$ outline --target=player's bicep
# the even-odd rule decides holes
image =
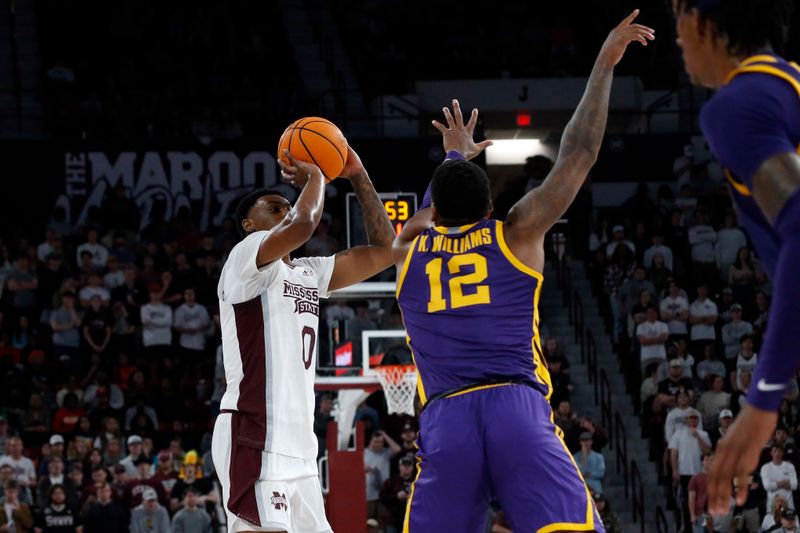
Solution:
[[[412,243],[416,237],[426,230],[434,226],[432,218],[432,208],[425,208],[417,211],[405,225],[398,236],[395,239],[392,249],[392,256],[395,264],[401,264],[404,262]]]
[[[392,264],[384,249],[376,246],[365,245],[353,247],[335,254],[335,265],[329,286],[331,291],[339,289],[364,281],[388,268]]]
[[[762,163],[753,178],[753,197],[768,219],[774,223],[790,198],[800,189],[800,155],[793,151],[775,154]]]
[[[311,221],[290,219],[291,212],[276,226],[268,232],[261,242],[257,252],[256,264],[260,268],[270,263],[281,259],[300,247],[308,241],[314,233],[315,225]]]

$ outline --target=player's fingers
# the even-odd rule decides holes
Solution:
[[[477,122],[478,116],[478,109],[474,108],[471,113],[470,118],[466,125],[466,129],[467,129],[469,133],[473,133]]]
[[[493,145],[493,141],[489,140],[485,140],[476,144],[476,145],[481,151]]]
[[[721,442],[718,450],[713,459],[712,465],[708,474],[708,487],[709,499],[708,503],[709,509],[712,513],[718,515],[727,513],[729,506],[733,477],[732,473],[736,467],[736,463],[737,457],[728,450]]]
[[[654,29],[640,24],[633,24],[629,27],[631,28],[639,31],[643,31],[654,35],[655,31]]]
[[[640,11],[639,9],[635,9],[631,14],[621,21],[617,28],[621,28],[627,26],[632,23],[633,19],[634,21],[638,15],[639,15]]]
[[[455,127],[455,123],[452,115],[449,108],[445,107],[444,106],[443,111],[446,121],[449,129]]]
[[[456,124],[459,128],[464,126],[463,115],[461,110],[459,101],[457,99],[453,99],[452,103],[453,107],[453,112]]]
[[[439,131],[444,134],[447,130],[447,127],[446,127],[442,124],[436,120],[432,120],[432,125]]]

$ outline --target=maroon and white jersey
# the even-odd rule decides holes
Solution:
[[[232,249],[222,271],[218,287],[222,333],[223,358],[227,385],[220,409],[234,411],[233,436],[239,444],[293,457],[315,459],[317,454],[317,440],[313,431],[315,362],[320,298],[326,298],[335,260],[334,256],[293,259],[289,265],[280,259],[260,268],[256,264],[259,247],[269,232],[261,231],[249,235]]]

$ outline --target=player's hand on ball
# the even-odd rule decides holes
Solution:
[[[340,177],[348,179],[360,174],[365,173],[365,168],[360,158],[353,148],[348,145],[347,150],[347,157],[345,165],[340,175]]]
[[[648,41],[654,40],[654,30],[646,26],[633,23],[640,11],[636,9],[617,26],[611,31],[603,45],[600,52],[600,56],[608,61],[608,65],[612,67],[619,63],[630,43],[636,41],[640,42],[643,46],[647,46]]]
[[[279,158],[278,163],[281,168],[281,174],[284,180],[294,186],[302,189],[312,177],[324,178],[320,169],[315,164],[294,159],[291,155],[288,150],[284,150],[284,154],[290,164],[283,163]]]
[[[443,145],[446,152],[453,151],[457,151],[463,155],[467,161],[473,159],[489,146],[493,144],[491,140],[485,140],[479,143],[475,143],[473,136],[478,117],[478,110],[473,108],[469,121],[465,124],[458,99],[452,100],[453,112],[447,107],[442,108],[447,126],[435,120],[432,121],[433,126],[443,134]]]

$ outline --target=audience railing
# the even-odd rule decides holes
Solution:
[[[645,505],[644,496],[644,490],[638,463],[633,459],[630,464],[631,476],[632,508],[634,524],[639,521],[641,533],[645,533],[645,528],[644,509]]]
[[[613,433],[616,444],[616,451],[615,455],[616,463],[616,470],[617,474],[623,473],[624,485],[624,493],[626,500],[629,496],[628,460],[627,449],[627,436],[625,427],[619,412],[615,412]]]
[[[600,369],[599,376],[600,404],[601,418],[601,425],[607,432],[609,440],[609,449],[614,450],[615,443],[614,434],[615,422],[612,417],[612,404],[610,384],[605,369]]]
[[[658,533],[669,533],[669,524],[666,517],[664,510],[661,506],[657,506],[655,512],[656,525]]]

